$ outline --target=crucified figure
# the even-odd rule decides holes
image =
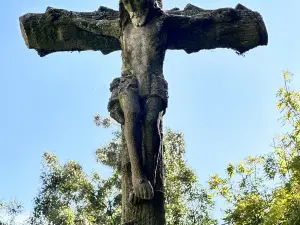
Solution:
[[[229,48],[241,54],[260,45],[267,45],[268,37],[265,25],[259,13],[252,11],[240,4],[233,8],[223,8],[215,10],[207,10],[188,4],[184,10],[174,9],[162,11],[162,0],[119,0],[119,12],[102,6],[96,12],[74,12],[61,9],[48,8],[44,14],[26,14],[20,18],[21,31],[27,46],[37,50],[41,57],[57,51],[65,51],[100,50],[104,55],[117,50],[122,50],[122,66],[121,77],[114,79],[110,86],[111,95],[108,106],[111,117],[121,124],[123,129],[129,157],[131,182],[127,182],[129,172],[123,173],[126,179],[122,182],[124,199],[135,199],[152,200],[157,190],[163,189],[162,178],[163,170],[157,166],[162,164],[162,144],[161,123],[168,104],[168,86],[163,74],[163,65],[166,49],[183,50],[189,53],[197,52],[204,49]],[[164,222],[146,222],[142,219],[153,216],[162,218],[153,221],[163,221],[163,196],[149,207],[149,203],[142,212],[128,207],[123,210],[124,221],[131,221],[134,216],[131,212],[141,212],[138,217],[145,223],[140,222],[137,224],[164,224]]]
[[[163,30],[164,20],[164,14],[160,7],[161,3],[151,0],[121,0],[119,4],[120,6],[120,25],[122,32],[120,39],[122,54],[122,66],[121,77],[114,79],[111,84],[111,88],[112,95],[108,104],[108,109],[112,118],[124,126],[124,133],[131,164],[131,169],[133,189],[131,197],[131,201],[138,202],[137,198],[147,200],[151,200],[154,195],[155,176],[157,161],[161,145],[162,136],[160,132],[160,121],[167,107],[168,97],[168,92],[167,83],[163,75],[163,62],[165,57],[167,36],[166,30]],[[92,21],[74,16],[70,15],[64,19],[80,28],[98,35],[103,35],[103,21]],[[61,10],[50,8],[46,11],[52,21],[56,20],[62,16]]]
[[[157,161],[161,145],[160,121],[167,107],[168,95],[167,83],[164,78],[163,73],[163,63],[166,50],[166,34],[163,30],[163,14],[161,9],[156,1],[139,1],[121,0],[120,3],[121,24],[122,34],[120,38],[122,51],[122,77],[113,81],[111,90],[112,94],[108,107],[112,117],[124,124],[124,132],[131,165],[133,192],[130,196],[148,200],[152,199],[154,195],[155,176]]]
[[[135,1],[123,0],[120,2],[121,24],[122,34],[121,38],[122,58],[122,75],[118,87],[112,88],[112,97],[108,107],[112,117],[116,119],[124,117],[124,121],[122,119],[118,122],[124,122],[124,133],[131,164],[133,191],[134,196],[143,199],[149,200],[153,198],[154,194],[156,160],[161,146],[160,121],[167,106],[168,96],[167,83],[164,78],[163,73],[163,62],[166,50],[166,34],[163,30],[163,14],[160,8],[155,1]],[[114,101],[116,96],[120,104]],[[121,115],[117,113],[121,111]],[[118,105],[120,105],[120,111]]]

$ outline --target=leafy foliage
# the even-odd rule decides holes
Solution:
[[[211,218],[210,213],[213,208],[213,202],[211,197],[206,190],[201,187],[193,170],[187,166],[185,159],[185,143],[183,134],[178,132],[174,132],[170,129],[167,129],[164,139],[164,156],[165,170],[166,210],[167,224],[173,225],[174,224],[183,224],[187,225],[198,224],[204,225],[213,224],[217,224],[216,221]]]
[[[245,225],[295,225],[300,224],[300,124],[300,93],[290,88],[290,83],[292,74],[286,71],[283,73],[285,83],[284,87],[279,90],[277,96],[279,99],[277,106],[283,115],[281,119],[288,131],[282,135],[278,135],[274,140],[273,151],[268,154],[255,157],[248,157],[236,165],[230,163],[226,170],[227,176],[223,179],[217,174],[211,177],[209,184],[215,195],[224,197],[231,206],[225,210],[225,216],[224,220],[226,224]]]
[[[211,189],[211,193],[200,186],[196,176],[192,169],[188,167],[185,158],[184,134],[167,129],[163,140],[164,148],[166,204],[167,225],[208,225],[219,224],[210,217],[213,209],[213,197],[222,196],[229,205],[224,211],[224,223],[230,225],[300,225],[300,92],[291,89],[290,85],[292,74],[284,71],[284,87],[278,90],[277,97],[279,98],[277,106],[283,115],[281,121],[288,131],[275,137],[272,145],[273,151],[268,154],[248,157],[236,164],[230,163],[225,170],[226,174],[223,178],[218,173],[211,177],[208,183]],[[122,148],[121,134],[118,127],[113,134],[113,139],[106,145],[98,149],[95,154],[96,161],[113,169],[112,175],[107,179],[101,178],[100,173],[86,174],[78,162],[71,161],[61,164],[56,156],[50,153],[45,153],[41,178],[42,186],[35,200],[33,215],[30,219],[30,224],[37,225],[57,224],[66,225],[91,225],[98,224],[117,225],[121,224],[121,202],[120,155]],[[6,203],[0,202],[0,215],[4,214],[9,215],[4,218],[0,218],[0,225],[12,225],[16,216],[22,211],[21,205],[17,202]],[[97,125],[107,128],[115,125],[113,120],[96,115],[94,119]]]
[[[42,187],[38,195],[35,199],[35,204],[33,217],[31,219],[31,224],[39,224],[41,219],[50,223],[65,225],[80,224],[84,225],[93,224],[120,224],[120,213],[118,209],[119,199],[117,199],[119,192],[119,176],[116,172],[108,179],[102,179],[98,173],[95,173],[89,176],[85,173],[79,163],[72,161],[68,161],[65,165],[60,165],[56,156],[49,153],[44,153],[44,168],[41,175]]]
[[[8,202],[0,201],[0,225],[12,225],[16,224],[15,219],[23,210],[23,208],[20,202],[13,200],[15,201]]]
[[[113,169],[113,175],[107,179],[102,179],[99,173],[95,173],[91,175],[86,174],[78,162],[70,161],[64,164],[60,164],[57,156],[50,153],[44,153],[43,170],[41,174],[42,186],[35,200],[34,212],[30,222],[34,225],[41,224],[82,225],[91,225],[98,224],[117,225],[121,224],[121,200],[120,155],[122,148],[122,138],[118,127],[113,134],[113,139],[106,145],[98,149],[95,154],[97,162],[101,163]],[[185,150],[185,146],[183,134],[167,129],[164,139],[165,152],[164,156],[166,172],[165,178],[166,188],[166,206],[167,224],[174,225],[190,225],[198,224],[205,225],[216,224],[215,220],[211,219],[210,213],[213,208],[213,203],[210,195],[199,185],[195,173],[188,167],[184,158]],[[97,125],[107,128],[115,125],[112,119],[103,119],[97,114],[94,119]]]

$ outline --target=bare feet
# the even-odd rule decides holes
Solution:
[[[136,205],[141,204],[144,200],[138,197],[132,192],[129,194],[128,202],[133,205]]]
[[[133,192],[130,193],[128,201],[132,204],[135,205],[140,204],[145,200],[151,200],[154,196],[153,188],[149,181],[147,180],[143,180],[138,184],[133,186]]]
[[[133,192],[136,197],[146,200],[150,200],[154,197],[154,193],[153,188],[150,182],[146,178],[140,179],[134,179],[133,177]]]

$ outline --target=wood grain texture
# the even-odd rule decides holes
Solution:
[[[118,37],[106,35],[99,35],[79,28],[68,18],[72,17],[78,19],[82,18],[86,20],[106,20],[110,23],[112,27],[119,29],[119,12],[101,6],[97,11],[89,13],[79,12],[73,12],[65,10],[60,10],[62,14],[59,18],[53,18],[46,12],[51,8],[49,7],[45,13],[29,13],[19,18],[21,31],[26,45],[30,49],[35,49],[41,57],[55,52],[72,51],[84,51],[89,50],[100,51],[104,54],[108,54],[114,51],[121,50],[120,42]],[[115,34],[119,32],[119,30],[114,30]]]

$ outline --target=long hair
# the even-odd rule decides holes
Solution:
[[[120,20],[121,31],[122,29],[123,31],[125,27],[130,20],[130,18],[129,14],[125,8],[124,4],[123,4],[122,0],[120,0],[119,3]],[[154,0],[153,2],[153,6],[149,6],[156,11],[161,11],[163,6],[162,4],[162,0]]]

